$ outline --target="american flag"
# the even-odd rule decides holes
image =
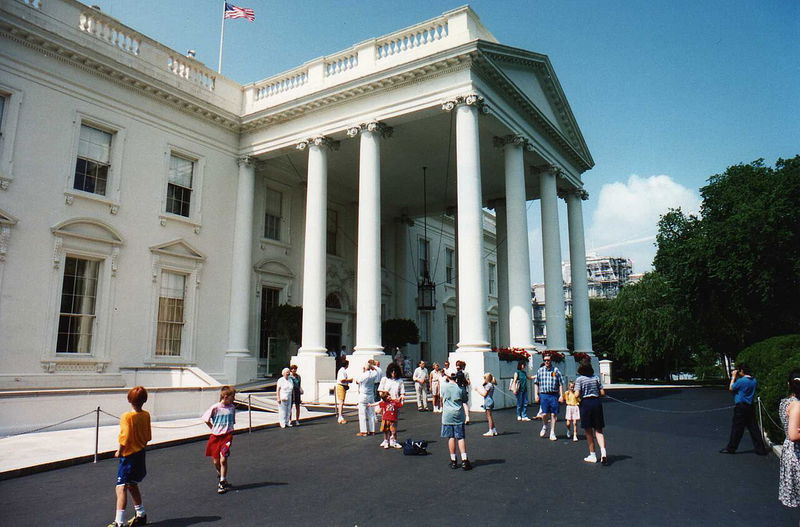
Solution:
[[[232,5],[226,2],[224,12],[224,19],[245,18],[251,22],[255,20],[254,10],[250,8],[244,8]]]

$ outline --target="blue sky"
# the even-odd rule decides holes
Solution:
[[[654,251],[651,241],[658,215],[674,205],[696,210],[699,200],[697,190],[709,176],[724,171],[727,166],[764,157],[767,163],[800,153],[800,0],[639,0],[475,0],[470,4],[499,42],[549,55],[597,166],[583,176],[590,198],[584,207],[588,249],[599,248],[599,253],[632,257],[636,271],[648,270]],[[377,1],[295,0],[291,2],[236,0],[234,4],[255,9],[257,21],[227,20],[223,73],[242,84],[256,81],[365,40],[426,20],[464,3],[460,1],[431,0]],[[93,3],[133,28],[177,50],[197,49],[197,58],[216,70],[222,2],[214,0],[97,0]],[[530,207],[533,280],[541,280],[537,202]]]

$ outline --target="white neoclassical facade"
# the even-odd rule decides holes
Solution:
[[[465,359],[473,376],[499,368],[492,344],[532,349],[529,250],[543,255],[547,293],[548,348],[566,350],[557,205],[560,198],[567,201],[572,269],[586,269],[581,203],[586,198],[580,175],[594,164],[547,56],[499,44],[468,6],[395,33],[369,40],[262,81],[241,85],[141,34],[97,10],[73,0],[3,0],[0,11],[0,389],[124,385],[123,372],[143,369],[196,368],[221,382],[242,383],[292,359],[301,367],[309,401],[322,396],[308,380],[332,380],[334,364],[325,349],[347,345],[354,365],[383,354],[380,322],[388,318],[413,318],[421,329],[422,343],[407,349],[414,359]],[[265,324],[265,313],[278,304],[302,305],[302,341],[297,349],[281,347]],[[592,351],[585,272],[572,276],[576,350]],[[541,200],[543,247],[528,247],[526,200]],[[436,309],[419,312],[417,286],[426,266],[436,286]]]

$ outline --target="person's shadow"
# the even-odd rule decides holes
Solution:
[[[234,491],[255,489],[269,486],[276,486],[289,485],[285,482],[273,482],[265,481],[263,482],[251,483],[236,485],[230,490]]]
[[[622,461],[624,461],[632,458],[631,456],[625,455],[611,455],[607,457],[608,459],[608,466],[610,466],[617,462]]]
[[[220,521],[222,518],[219,516],[192,516],[194,517],[176,518],[153,522],[148,522],[148,525],[155,527],[187,527],[202,523],[208,523]]]
[[[497,464],[502,464],[507,461],[504,459],[479,459],[477,460],[471,460],[471,464],[475,467],[485,466]]]

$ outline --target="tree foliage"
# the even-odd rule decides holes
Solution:
[[[286,304],[282,304],[271,308],[268,318],[268,326],[272,332],[274,330],[276,337],[288,339],[298,345],[301,345],[302,335],[302,307]]]

